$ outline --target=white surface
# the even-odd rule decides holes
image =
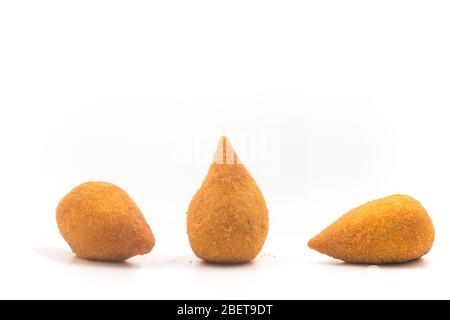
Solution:
[[[1,1],[0,6],[0,262],[0,298],[145,298],[149,299],[242,298],[450,298],[448,270],[450,263],[449,141],[450,91],[450,43],[448,39],[450,4],[446,1],[273,1],[165,1],[151,4],[146,1]],[[267,199],[271,216],[271,232],[262,254],[270,254],[246,266],[220,267],[201,264],[190,251],[185,230],[185,211],[206,173],[219,135],[228,134],[242,160],[253,173]],[[306,248],[306,241],[349,209],[366,201],[395,193],[408,193],[423,202],[436,224],[437,238],[433,252],[420,262],[398,267],[371,268],[339,264]],[[110,180],[128,191],[143,210],[156,235],[157,247],[149,256],[135,258],[122,265],[92,263],[75,259],[57,231],[54,210],[61,197],[73,187],[87,180]]]

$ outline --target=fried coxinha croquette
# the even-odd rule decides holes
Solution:
[[[155,241],[151,230],[139,208],[125,191],[112,184],[103,182],[90,182],[81,185],[74,189],[60,201],[56,214],[57,222],[61,234],[70,246],[75,254],[82,258],[92,260],[118,262],[124,261],[134,256],[147,254],[153,249]]]
[[[222,264],[235,264],[248,262],[254,259],[261,250],[267,237],[269,224],[268,210],[263,196],[258,186],[238,157],[227,137],[222,137],[209,172],[200,189],[194,197],[188,210],[187,219],[188,234],[191,246],[194,252],[199,258],[208,262]]]
[[[426,210],[417,200],[405,195],[395,195],[370,202],[350,211],[309,242],[310,248],[327,255],[350,263],[367,264],[393,264],[409,262],[418,259],[426,254],[431,250],[435,237],[435,230],[432,222]]]

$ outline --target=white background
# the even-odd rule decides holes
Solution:
[[[0,298],[77,298],[212,299],[389,298],[450,298],[448,272],[450,265],[450,153],[448,143],[450,135],[450,5],[448,1],[116,1],[1,1],[0,7]],[[185,214],[190,201],[205,176],[217,142],[221,134],[227,134],[265,194],[271,213],[271,231],[262,254],[253,264],[231,267],[212,266],[199,262],[190,250],[185,229]],[[419,199],[429,211],[438,232],[433,252],[418,262],[403,266],[371,267],[345,265],[307,249],[306,241],[348,210],[364,202],[395,193],[406,193]],[[77,185],[88,180],[112,181],[127,190],[139,205],[155,233],[157,245],[152,253],[120,265],[88,262],[76,259],[57,231],[54,211],[61,197]]]

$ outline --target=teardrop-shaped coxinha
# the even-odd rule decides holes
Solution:
[[[218,148],[208,174],[201,187],[190,204],[187,215],[187,224],[189,240],[194,253],[202,260],[213,263],[226,264],[235,264],[248,262],[254,259],[260,252],[265,242],[269,227],[269,216],[265,200],[258,186],[250,174],[241,162],[226,136],[219,140]]]
[[[140,210],[130,196],[123,190],[117,186],[104,182],[88,182],[75,188],[61,200],[56,211],[57,224],[61,234],[70,246],[75,254],[81,258],[93,260],[116,262],[124,261],[134,256],[147,254],[152,250],[155,244],[155,240],[151,229]]]
[[[327,255],[350,263],[369,264],[388,264],[403,263],[418,259],[426,254],[431,250],[435,237],[435,231],[432,221],[424,207],[414,198],[404,195],[395,195],[369,202],[350,211],[311,240],[308,244],[310,248]]]

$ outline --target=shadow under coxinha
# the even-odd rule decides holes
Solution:
[[[116,263],[98,261],[94,261],[82,259],[78,257],[69,251],[59,248],[39,247],[41,248],[34,248],[34,251],[41,256],[48,259],[61,263],[73,266],[89,266],[106,268],[125,269],[131,269],[138,268],[138,266],[127,261],[123,262],[114,262]]]
[[[253,261],[242,263],[231,264],[219,263],[213,263],[205,261],[199,261],[198,265],[202,268],[213,269],[251,269],[256,267],[256,263]]]
[[[410,269],[427,268],[428,264],[426,260],[421,258],[421,259],[414,260],[409,262],[398,264],[373,265],[361,264],[356,264],[344,262],[336,260],[332,261],[325,261],[319,262],[319,264],[342,268],[349,268],[375,270],[380,269],[378,270],[395,269]]]

